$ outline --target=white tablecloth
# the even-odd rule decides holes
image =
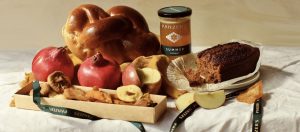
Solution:
[[[24,131],[29,132],[52,132],[56,131],[65,132],[109,131],[139,131],[132,125],[126,121],[102,119],[104,120],[95,121],[59,116],[44,112],[19,109],[8,107],[12,96],[18,88],[18,84],[23,78],[25,71],[30,71],[32,59],[37,50],[1,51],[0,53],[0,131],[3,132],[9,131],[18,132]],[[300,132],[300,47],[277,47],[265,46],[262,56],[262,64],[260,71],[264,86],[264,95],[263,100],[265,100],[262,127],[262,131],[267,132]],[[234,99],[226,102],[224,106],[212,110],[198,109],[179,126],[178,131],[209,131],[216,132],[251,131],[252,123],[252,113],[253,105],[241,103]],[[179,112],[174,107],[174,101],[170,99],[168,102],[168,107],[167,111],[156,124],[144,124],[147,132],[163,132],[168,131],[173,120]],[[192,50],[196,51],[204,47],[199,47]]]

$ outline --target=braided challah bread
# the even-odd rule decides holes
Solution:
[[[82,5],[74,9],[70,14],[68,18],[66,23],[63,28],[62,33],[65,40],[66,44],[72,53],[82,60],[84,60],[89,57],[99,52],[103,55],[114,60],[120,64],[124,62],[131,61],[140,56],[145,56],[154,55],[159,53],[160,45],[159,41],[155,35],[151,32],[150,32],[147,24],[143,16],[136,10],[126,6],[117,6],[113,7],[106,12],[101,8],[95,5],[88,4],[86,5]]]

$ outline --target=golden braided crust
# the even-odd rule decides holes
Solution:
[[[129,7],[125,6],[117,6],[113,7],[106,12],[101,8],[95,5],[82,5],[74,9],[70,14],[68,18],[66,23],[63,28],[62,33],[66,43],[71,52],[81,59],[84,60],[89,57],[99,52],[103,55],[114,60],[120,64],[124,62],[131,61],[140,56],[147,56],[151,55],[158,54],[160,46],[159,42],[157,38],[154,34],[150,32],[147,24],[144,18],[140,13],[133,9]]]

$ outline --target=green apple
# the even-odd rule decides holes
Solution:
[[[217,108],[223,105],[225,101],[226,98],[224,90],[217,90],[219,91],[209,92],[196,92],[194,95],[194,100],[202,107],[208,109],[212,109]]]
[[[175,101],[176,108],[180,111],[184,110],[184,109],[194,102],[194,92],[189,92],[191,93],[186,93],[178,97]]]

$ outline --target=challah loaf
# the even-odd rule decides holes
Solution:
[[[82,5],[74,9],[70,14],[65,25],[64,26],[62,32],[66,44],[72,53],[82,60],[84,60],[89,57],[99,52],[103,55],[114,60],[120,64],[124,62],[131,61],[140,56],[146,56],[158,54],[160,48],[160,44],[157,38],[154,34],[150,32],[147,24],[143,16],[137,11],[129,7],[125,6],[117,6],[113,7],[106,12],[101,8],[95,5],[88,4]]]

